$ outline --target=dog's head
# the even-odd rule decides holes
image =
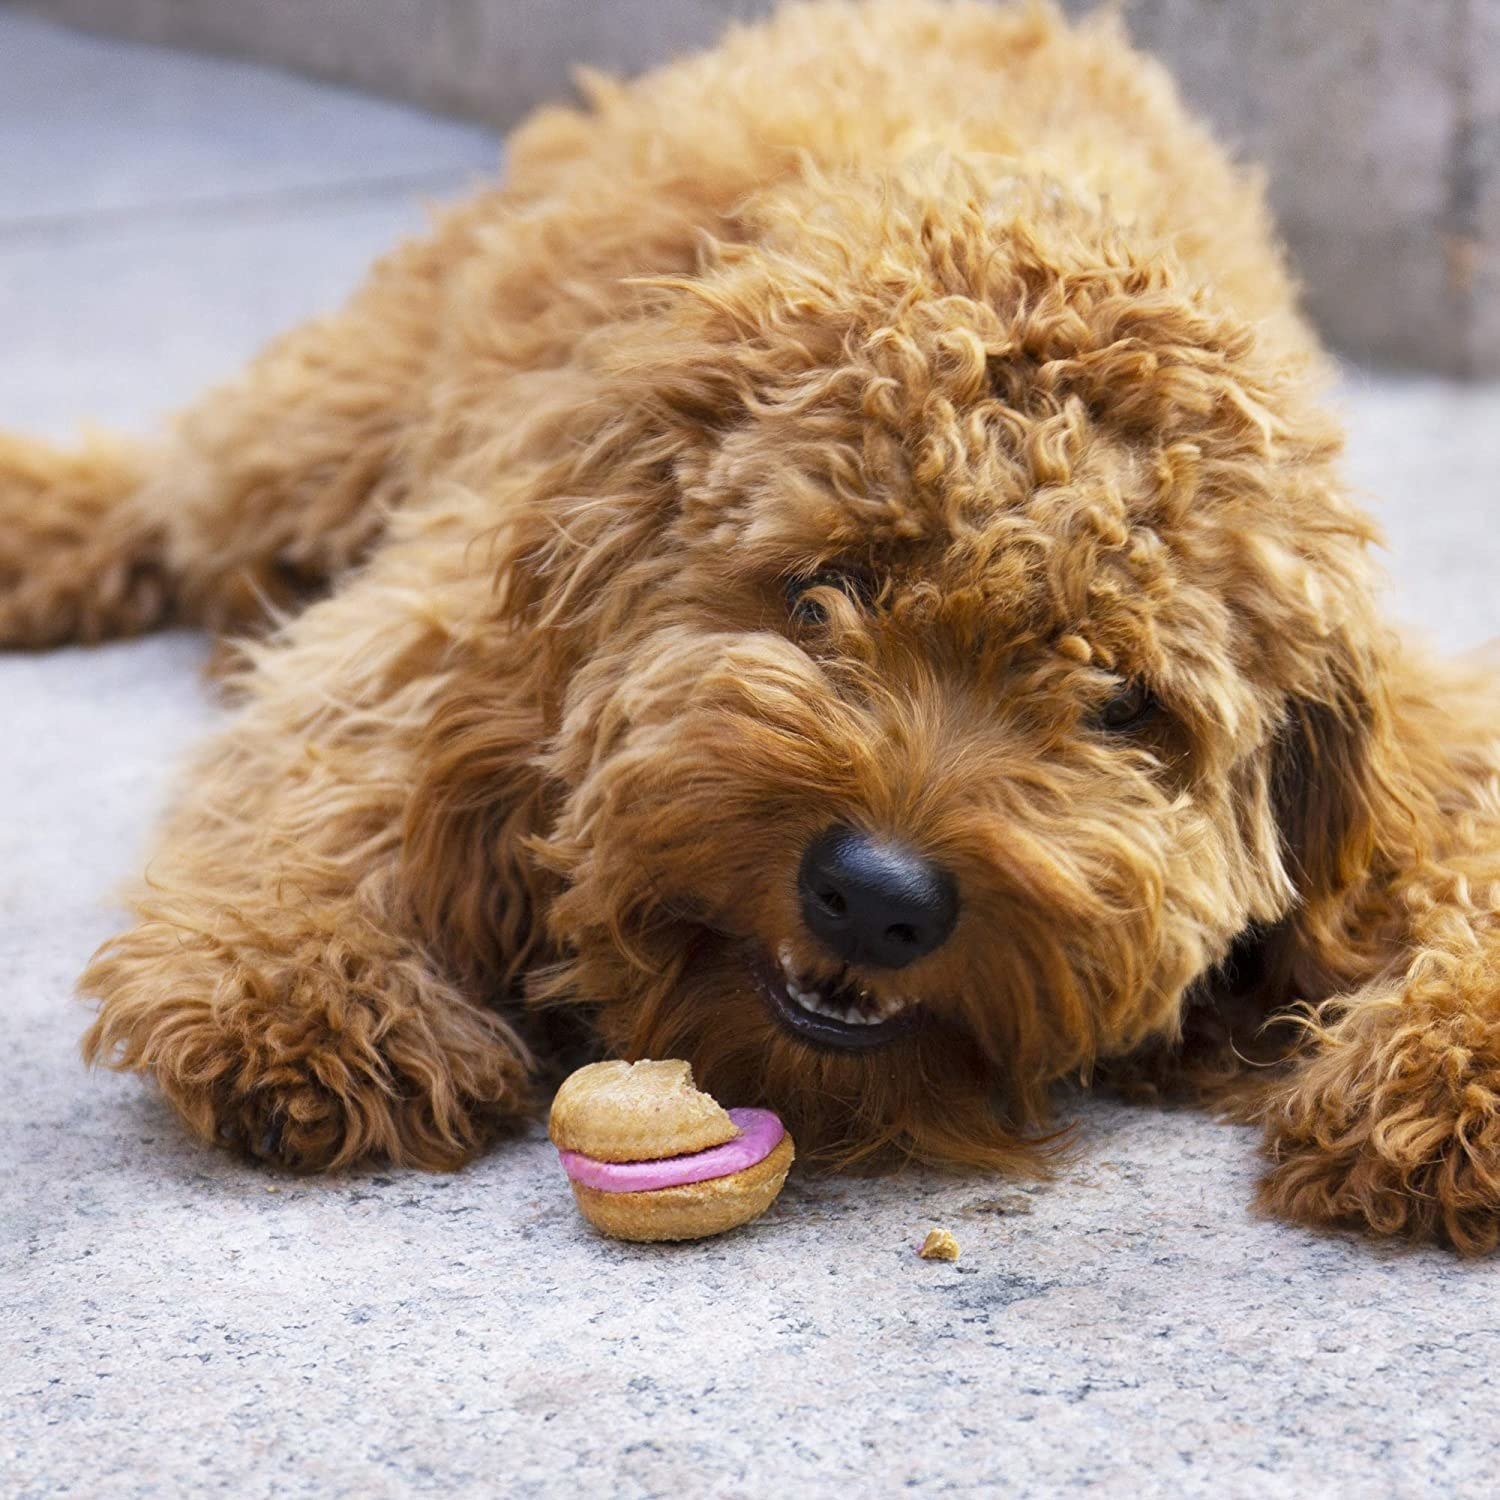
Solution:
[[[606,1040],[626,1056],[685,1056],[721,1098],[771,1103],[821,1155],[846,1159],[884,1150],[1002,1165],[1023,1156],[1049,1081],[1176,1030],[1185,994],[1251,925],[1275,923],[1344,883],[1363,857],[1381,708],[1364,553],[1370,530],[1336,487],[1337,435],[1316,412],[1296,338],[1260,338],[1172,255],[1054,188],[937,163],[877,182],[822,180],[769,198],[745,243],[711,248],[694,274],[641,286],[639,309],[580,350],[568,448],[513,534],[505,606],[548,720],[533,855],[556,880],[546,919],[556,961],[532,978],[537,998],[592,1004]]]

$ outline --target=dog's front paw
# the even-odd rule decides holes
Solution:
[[[1472,1011],[1417,1006],[1400,997],[1362,1004],[1333,1025],[1315,1029],[1316,1049],[1266,1105],[1267,1149],[1274,1163],[1260,1187],[1260,1204],[1276,1214],[1305,1223],[1362,1226],[1379,1234],[1445,1241],[1464,1254],[1488,1253],[1500,1242],[1500,1024]]]
[[[294,964],[243,948],[232,955],[186,930],[148,921],[106,945],[82,981],[84,990],[101,998],[100,1013],[83,1042],[86,1059],[151,1075],[193,1132],[207,1141],[299,1171],[324,1170],[373,1159],[437,1170],[453,1169],[528,1105],[526,1055],[504,1021],[466,1002],[413,959],[311,955]]]

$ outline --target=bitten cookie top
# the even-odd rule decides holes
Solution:
[[[627,1162],[659,1159],[702,1151],[735,1140],[741,1132],[726,1110],[694,1086],[690,1064],[681,1060],[649,1060],[633,1063],[610,1061],[589,1065],[572,1074],[557,1091],[549,1119],[549,1137],[561,1151],[576,1152],[602,1162]]]

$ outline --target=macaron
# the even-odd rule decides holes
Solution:
[[[794,1143],[778,1117],[768,1109],[725,1109],[694,1085],[690,1064],[680,1060],[648,1060],[632,1064],[619,1061],[592,1064],[571,1075],[558,1090],[548,1127],[580,1210],[593,1226],[610,1237],[640,1241],[684,1240],[706,1237],[738,1227],[761,1215],[778,1196],[794,1157]]]

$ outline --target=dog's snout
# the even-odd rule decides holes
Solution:
[[[897,844],[881,841],[845,825],[834,825],[816,838],[807,848],[800,867],[798,884],[802,916],[809,930],[845,962],[897,970],[938,949],[951,933],[958,915],[958,891],[953,877],[938,865]]]

